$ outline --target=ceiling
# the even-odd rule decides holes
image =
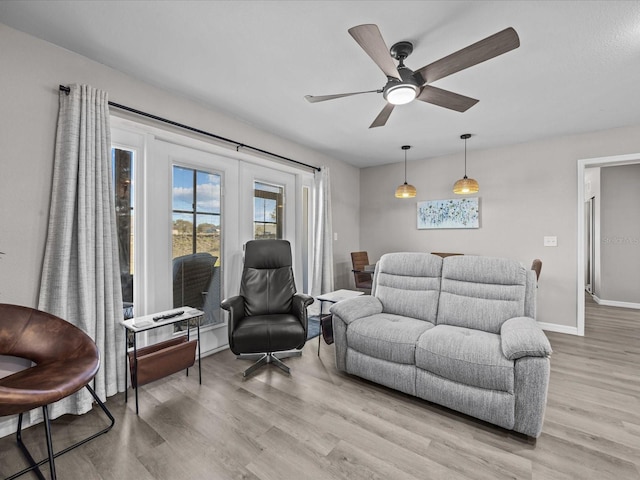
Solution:
[[[640,123],[640,1],[298,1],[5,1],[0,2],[1,22],[234,117],[246,123],[361,168],[403,161],[402,145],[411,145],[408,161],[463,151],[461,133],[472,133],[468,150],[489,148]],[[404,63],[414,70],[508,27],[514,27],[520,38],[520,48],[435,82],[435,86],[481,100],[464,114],[417,101],[396,107],[385,127],[368,128],[385,104],[381,94],[372,93],[312,104],[303,99],[306,94],[320,95],[380,89],[387,78],[347,32],[350,27],[367,23],[377,24],[388,46],[405,39],[414,43],[414,52]],[[144,109],[154,114],[152,105]]]

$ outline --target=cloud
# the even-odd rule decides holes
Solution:
[[[198,188],[197,210],[216,213],[220,213],[220,186],[213,184],[200,184]],[[174,209],[185,210],[191,210],[194,196],[193,187],[183,187],[177,186],[173,188],[173,201]]]

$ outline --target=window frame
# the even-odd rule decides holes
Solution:
[[[304,229],[302,209],[303,188],[309,188],[311,192],[309,199],[314,198],[314,174],[310,171],[268,160],[207,141],[140,122],[111,111],[112,147],[135,150],[137,161],[135,167],[136,184],[135,191],[135,269],[134,284],[136,315],[146,315],[170,308],[169,301],[171,285],[171,227],[172,221],[171,184],[171,169],[174,164],[222,174],[221,187],[222,219],[221,257],[225,264],[222,279],[222,299],[237,294],[240,289],[244,243],[252,238],[252,219],[246,216],[247,204],[252,197],[250,180],[279,184],[284,176],[293,175],[294,179],[285,189],[288,231],[285,237],[291,241],[295,275],[300,287],[304,284],[302,262],[308,263],[305,279],[310,269],[313,235],[313,215],[311,202],[309,202],[309,219]],[[228,348],[226,314],[224,323],[206,327],[201,331],[203,355],[217,352]],[[173,153],[172,146],[181,147],[204,154],[209,158],[199,157],[193,162],[176,161],[182,155]],[[307,253],[302,257],[302,238],[309,242]],[[147,339],[141,336],[138,340],[145,344]],[[149,337],[150,343],[159,339]],[[308,234],[303,236],[303,230],[308,230]],[[166,160],[171,155],[173,160]]]

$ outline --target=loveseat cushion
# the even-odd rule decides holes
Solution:
[[[510,259],[464,255],[447,257],[443,261],[441,290],[436,325],[450,325],[475,329],[498,334],[503,323],[510,318],[524,316],[525,312],[525,294],[527,283],[527,271],[518,261]]]
[[[377,263],[372,295],[379,299],[383,307],[383,312],[428,321],[435,324],[440,290],[440,279],[442,268],[442,258],[438,256],[424,253],[412,252],[397,252],[383,255]]]
[[[483,331],[447,325],[439,325],[423,333],[418,341],[415,354],[417,367],[452,381],[476,387],[513,393],[514,389],[514,362],[509,360],[503,355],[500,336]]]
[[[434,327],[432,323],[403,316],[385,313],[381,313],[353,321],[347,328],[347,342],[350,348],[372,357],[398,363],[414,365],[415,361],[416,342],[424,332]]]

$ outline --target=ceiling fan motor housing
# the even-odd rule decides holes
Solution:
[[[391,56],[397,60],[402,61],[408,57],[413,51],[413,43],[406,41],[396,42],[390,49]]]
[[[398,105],[410,102],[418,96],[420,87],[424,84],[424,81],[419,73],[415,73],[410,69],[404,65],[403,61],[412,53],[413,49],[412,43],[406,41],[402,41],[395,44],[391,47],[390,52],[391,56],[398,60],[399,64],[397,70],[401,78],[387,77],[388,81],[383,90],[383,97],[389,102]]]

